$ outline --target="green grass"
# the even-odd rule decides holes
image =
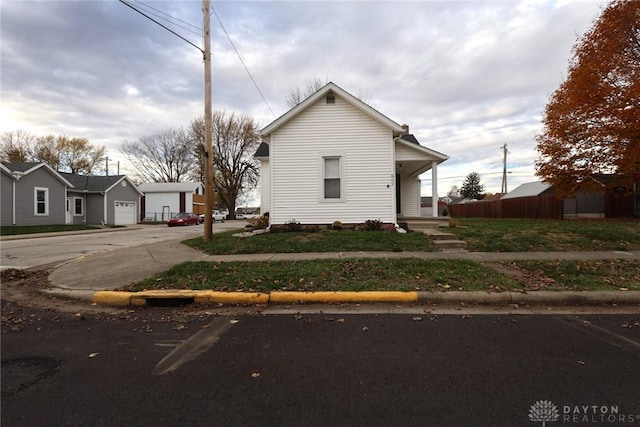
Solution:
[[[98,229],[101,227],[86,225],[38,225],[34,226],[4,226],[0,227],[0,236],[16,235],[40,233],[60,232],[82,230],[89,230]]]
[[[640,250],[640,220],[537,220],[515,219],[479,219],[461,218],[452,220],[456,227],[450,227],[447,231],[454,234],[461,240],[467,242],[469,251],[494,252],[558,251],[629,250]]]
[[[267,233],[245,238],[233,237],[238,230],[213,235],[212,242],[205,243],[202,237],[187,240],[182,243],[212,255],[227,254],[262,253],[334,252],[361,251],[425,251],[429,252],[437,250],[434,245],[423,233],[407,233],[348,231],[324,231],[312,233],[304,232],[276,233]]]
[[[640,262],[631,260],[600,260],[596,261],[518,261],[510,263],[534,273],[538,277],[554,279],[552,281],[540,280],[540,282],[546,283],[546,288],[550,290],[619,290],[623,288],[630,290],[640,290]]]
[[[517,288],[520,284],[513,279],[502,275],[491,269],[475,262],[456,260],[433,260],[427,261],[415,259],[345,259],[337,260],[258,262],[185,262],[153,277],[132,285],[127,290],[138,291],[148,289],[185,289],[260,292],[276,290],[301,291],[375,291],[393,290],[404,291],[427,290],[459,290],[468,291]]]

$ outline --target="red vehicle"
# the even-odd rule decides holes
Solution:
[[[199,224],[199,216],[192,213],[188,213],[182,212],[177,214],[166,222],[169,227],[182,225],[187,227],[190,223],[195,225]]]

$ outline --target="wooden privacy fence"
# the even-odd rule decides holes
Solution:
[[[448,206],[450,216],[461,218],[521,218],[544,219],[562,219],[563,215],[563,201],[553,196],[541,196],[539,197],[527,197],[489,201],[480,201],[461,204],[453,204]]]

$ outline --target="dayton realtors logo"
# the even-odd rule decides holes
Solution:
[[[635,414],[621,413],[618,405],[564,405],[560,408],[550,401],[546,400],[541,400],[536,402],[530,407],[529,414],[530,421],[535,422],[542,422],[542,426],[545,427],[547,422],[557,422],[584,425],[588,424],[597,425],[601,425],[605,424],[612,425],[619,424],[628,425],[636,422],[640,424],[640,414]]]

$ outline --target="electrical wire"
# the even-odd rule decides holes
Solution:
[[[166,18],[156,13],[146,10],[142,7],[139,7],[150,15],[152,15],[173,25],[182,29],[198,36],[202,36],[202,31],[199,27],[186,23],[189,25],[199,30],[199,33],[191,29],[179,24],[173,21],[184,22],[172,16],[152,7],[145,4],[145,3],[138,1],[134,2],[139,3],[145,7],[163,14],[170,18]]]
[[[212,7],[211,12],[216,18],[219,24],[231,45],[247,73],[254,85],[259,94],[274,118],[277,118],[266,99],[258,85],[241,56],[238,50],[233,42],[230,37],[227,31],[218,15]]]
[[[199,50],[204,56],[205,54],[204,50],[199,47],[179,34],[162,24],[135,7],[131,5],[124,0],[118,0],[122,3],[155,23],[178,37],[187,43]]]
[[[182,20],[153,7],[139,0],[133,0],[137,3],[139,3],[150,9],[169,17],[170,18],[176,21],[177,21],[194,28],[198,30],[199,31],[198,35],[200,35],[203,30],[202,28],[188,22]]]

